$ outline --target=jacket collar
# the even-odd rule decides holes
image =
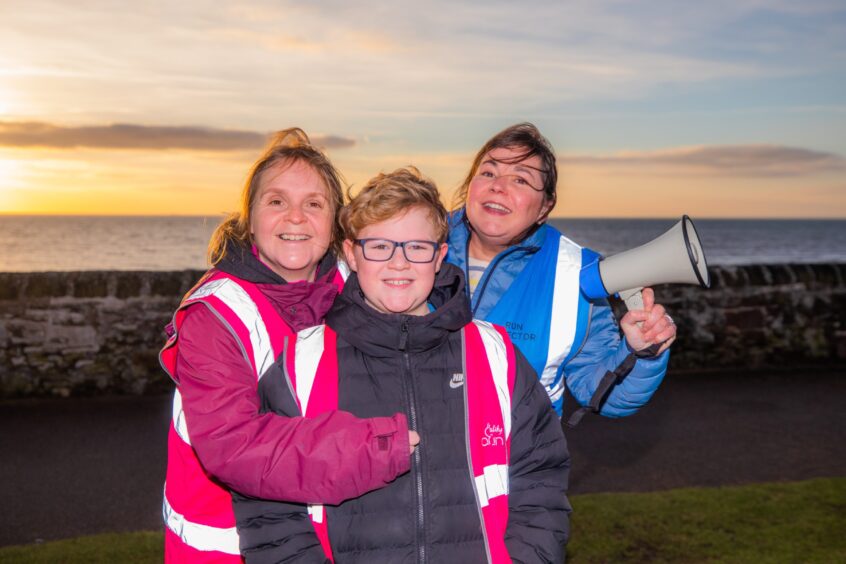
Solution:
[[[381,313],[365,302],[357,276],[353,272],[347,280],[343,291],[326,317],[326,323],[345,340],[369,356],[381,358],[395,356],[401,351],[417,353],[435,348],[445,341],[450,335],[472,321],[468,302],[464,289],[464,277],[459,269],[445,262],[437,276],[428,301],[436,310],[424,316]]]
[[[289,284],[286,280],[271,269],[258,258],[250,246],[231,239],[227,241],[224,254],[220,261],[216,264],[215,268],[249,282],[260,284]],[[338,261],[330,250],[321,260],[319,264],[316,279],[322,278],[329,274],[333,274]]]
[[[450,214],[449,221],[449,240],[450,248],[462,249],[462,255],[469,242],[472,232],[464,207],[463,207]],[[514,249],[519,249],[528,252],[535,252],[541,247],[546,236],[546,232],[548,227],[545,221],[527,237],[520,242],[501,252],[508,252]]]
[[[265,295],[282,319],[295,331],[321,324],[338,293],[338,288],[333,282],[336,269],[336,260],[330,251],[318,264],[318,273],[314,282],[303,282],[289,283],[259,260],[248,246],[229,240],[223,258],[215,265],[216,269],[253,284]]]

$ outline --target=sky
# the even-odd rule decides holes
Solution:
[[[0,2],[0,213],[216,215],[235,209],[246,174],[272,131],[298,125],[325,149],[354,190],[375,174],[412,163],[437,182],[447,203],[483,143],[503,127],[526,120],[536,124],[556,149],[559,165],[559,197],[554,216],[576,217],[846,217],[846,4],[841,0],[716,0],[698,3],[675,1],[540,1],[525,5],[501,1],[294,2],[253,0],[225,3],[202,0],[122,2],[101,0]]]

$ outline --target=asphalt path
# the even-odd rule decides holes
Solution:
[[[571,493],[651,491],[693,486],[714,486],[803,479],[846,475],[846,370],[803,370],[766,374],[722,373],[669,375],[651,403],[635,415],[618,421],[588,415],[577,428],[567,431],[572,458]],[[170,414],[170,396],[6,401],[0,403],[0,545],[22,544],[103,532],[161,528],[161,499],[166,459],[166,432]]]

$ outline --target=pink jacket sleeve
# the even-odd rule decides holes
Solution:
[[[180,330],[176,370],[191,443],[205,469],[229,487],[245,495],[279,501],[335,504],[382,487],[410,469],[408,430],[405,414],[398,413],[391,417],[360,419],[347,412],[339,411],[308,419],[301,417],[289,418],[270,413],[261,414],[255,379],[235,340],[208,309],[201,306],[188,309]]]

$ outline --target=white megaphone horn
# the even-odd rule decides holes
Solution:
[[[693,222],[685,214],[680,221],[662,235],[643,245],[617,254],[604,259],[600,258],[582,267],[580,274],[581,291],[590,299],[597,299],[619,294],[629,310],[643,308],[641,291],[644,287],[668,283],[697,284],[704,288],[710,287],[710,278],[704,252]]]

